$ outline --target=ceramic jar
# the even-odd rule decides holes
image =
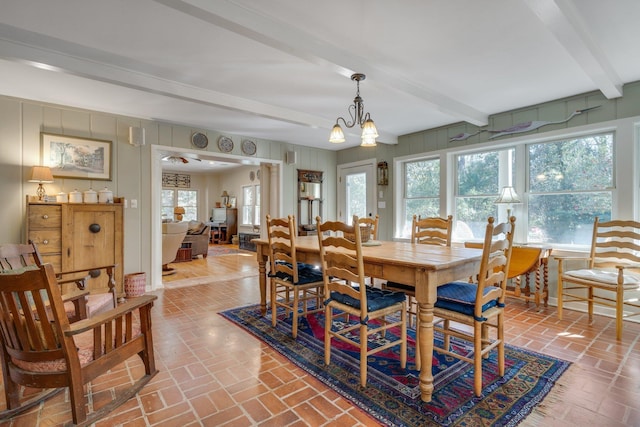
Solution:
[[[92,189],[90,189],[84,192],[84,203],[97,203],[98,201],[98,196],[96,192]]]
[[[68,201],[68,196],[66,193],[62,192],[61,192],[56,195],[56,202],[59,203],[67,203]]]
[[[71,192],[70,191],[68,201],[69,199],[69,203],[82,203],[82,193],[80,193],[77,189],[73,189],[75,190]]]
[[[113,203],[113,192],[107,188],[105,186],[105,188],[99,191],[98,194],[98,203]]]

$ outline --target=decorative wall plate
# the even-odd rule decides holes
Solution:
[[[256,143],[250,140],[243,140],[241,146],[242,152],[246,155],[254,155],[256,152]]]
[[[198,132],[194,132],[191,137],[191,141],[194,146],[198,148],[205,149],[208,145],[208,138],[204,133]]]
[[[234,145],[232,140],[228,137],[224,136],[220,136],[218,140],[218,147],[222,152],[227,153],[231,152],[233,149]]]

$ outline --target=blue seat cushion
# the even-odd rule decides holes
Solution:
[[[298,269],[298,281],[297,283],[293,283],[293,278],[292,276],[283,272],[279,271],[274,275],[270,274],[269,277],[276,277],[280,279],[285,281],[292,282],[294,285],[302,285],[310,283],[322,281],[323,277],[322,270],[313,265],[299,262],[297,263]],[[291,263],[282,263],[287,265],[291,268]]]
[[[477,285],[465,282],[451,282],[437,288],[437,300],[434,307],[436,307],[468,315],[473,316],[475,307],[476,299]],[[482,313],[492,307],[497,306],[499,300],[495,299],[488,302],[482,306]],[[491,288],[485,288],[483,292],[485,294],[491,291]],[[487,320],[485,318],[476,320]]]
[[[376,311],[404,301],[407,296],[402,292],[398,292],[375,288],[368,286],[366,287],[367,307],[367,311]],[[360,300],[338,292],[332,292],[329,300],[334,300],[343,304],[348,305],[357,309],[361,309]]]

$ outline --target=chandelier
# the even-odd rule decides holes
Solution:
[[[351,76],[351,80],[356,81],[357,87],[356,97],[354,99],[354,103],[347,108],[350,116],[351,121],[347,121],[342,117],[338,117],[330,135],[329,141],[332,143],[341,143],[345,141],[345,136],[339,122],[342,121],[344,126],[351,128],[358,124],[362,129],[362,133],[361,137],[362,141],[361,146],[365,146],[369,147],[376,146],[376,140],[378,133],[374,123],[368,112],[364,114],[364,106],[362,98],[360,97],[359,86],[360,81],[365,80],[366,76],[360,73],[356,73]]]

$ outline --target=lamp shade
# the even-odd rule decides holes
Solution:
[[[229,197],[229,195],[227,191],[225,190],[224,190],[221,196],[222,197]]]
[[[495,204],[517,204],[522,203],[519,197],[512,186],[505,186],[502,190],[500,196],[496,199]]]
[[[333,128],[330,135],[330,139],[329,139],[331,143],[340,143],[345,142],[345,138],[344,134],[340,125],[336,123]]]
[[[179,207],[174,207],[174,214],[178,214],[183,215],[185,214],[185,208],[183,207],[177,206]]]
[[[51,183],[55,181],[54,180],[50,168],[45,166],[33,166],[31,172],[29,182],[47,183]]]

